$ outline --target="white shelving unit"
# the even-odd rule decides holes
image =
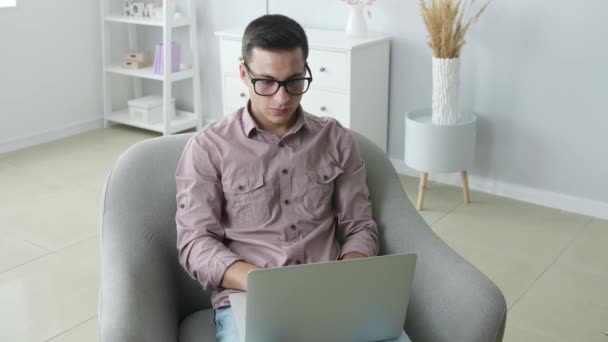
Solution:
[[[167,135],[193,128],[200,129],[203,125],[200,78],[198,51],[198,42],[196,30],[195,0],[187,0],[188,12],[181,16],[175,18],[175,0],[164,0],[163,18],[148,18],[127,16],[122,14],[123,0],[101,0],[102,29],[104,111],[104,122],[106,128],[113,122],[158,132]],[[166,72],[162,75],[155,74],[153,66],[137,69],[127,69],[120,66],[121,60],[115,59],[111,55],[111,25],[127,25],[129,51],[139,51],[135,26],[143,26],[158,27],[162,28],[162,40],[165,58],[163,70]],[[127,106],[117,109],[113,108],[111,74],[132,77],[133,93],[135,98],[143,96],[141,79],[148,79],[162,82],[164,110],[162,122],[153,124],[131,119]],[[192,59],[192,65],[190,69],[170,73],[172,62],[171,44],[173,35],[173,29],[183,27],[189,29],[189,36]],[[176,109],[175,116],[172,120],[170,108],[172,94],[172,83],[187,79],[192,80],[194,112],[188,112]]]

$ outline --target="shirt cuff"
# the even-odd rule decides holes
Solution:
[[[340,254],[340,259],[342,259],[347,253],[352,252],[357,252],[362,254],[368,257],[372,256],[376,256],[378,253],[375,248],[369,246],[366,242],[355,239],[353,239],[345,242],[342,247]]]
[[[210,265],[209,280],[205,287],[205,291],[210,288],[216,289],[221,287],[222,282],[227,269],[234,263],[243,259],[230,251],[222,251],[216,255],[212,260]]]

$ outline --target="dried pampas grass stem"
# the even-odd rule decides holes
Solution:
[[[465,20],[465,16],[470,9],[475,4],[476,0],[470,0],[465,3],[461,0],[419,0],[423,20],[429,34],[429,38],[428,45],[432,48],[434,57],[448,59],[459,58],[461,49],[465,42],[464,37],[471,24],[476,21],[485,10],[492,0],[488,0],[480,9],[476,14],[467,20]]]

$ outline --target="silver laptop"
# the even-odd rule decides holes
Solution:
[[[357,259],[255,270],[248,274],[248,292],[232,294],[229,298],[233,309],[241,342],[309,342],[313,341],[334,342],[369,342],[393,340],[398,341],[409,341],[402,332],[415,268],[416,254],[398,254]]]

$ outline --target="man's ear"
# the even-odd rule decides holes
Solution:
[[[239,66],[239,74],[240,78],[245,86],[248,86],[249,82],[249,80],[247,76],[245,68],[243,63],[240,63]]]

